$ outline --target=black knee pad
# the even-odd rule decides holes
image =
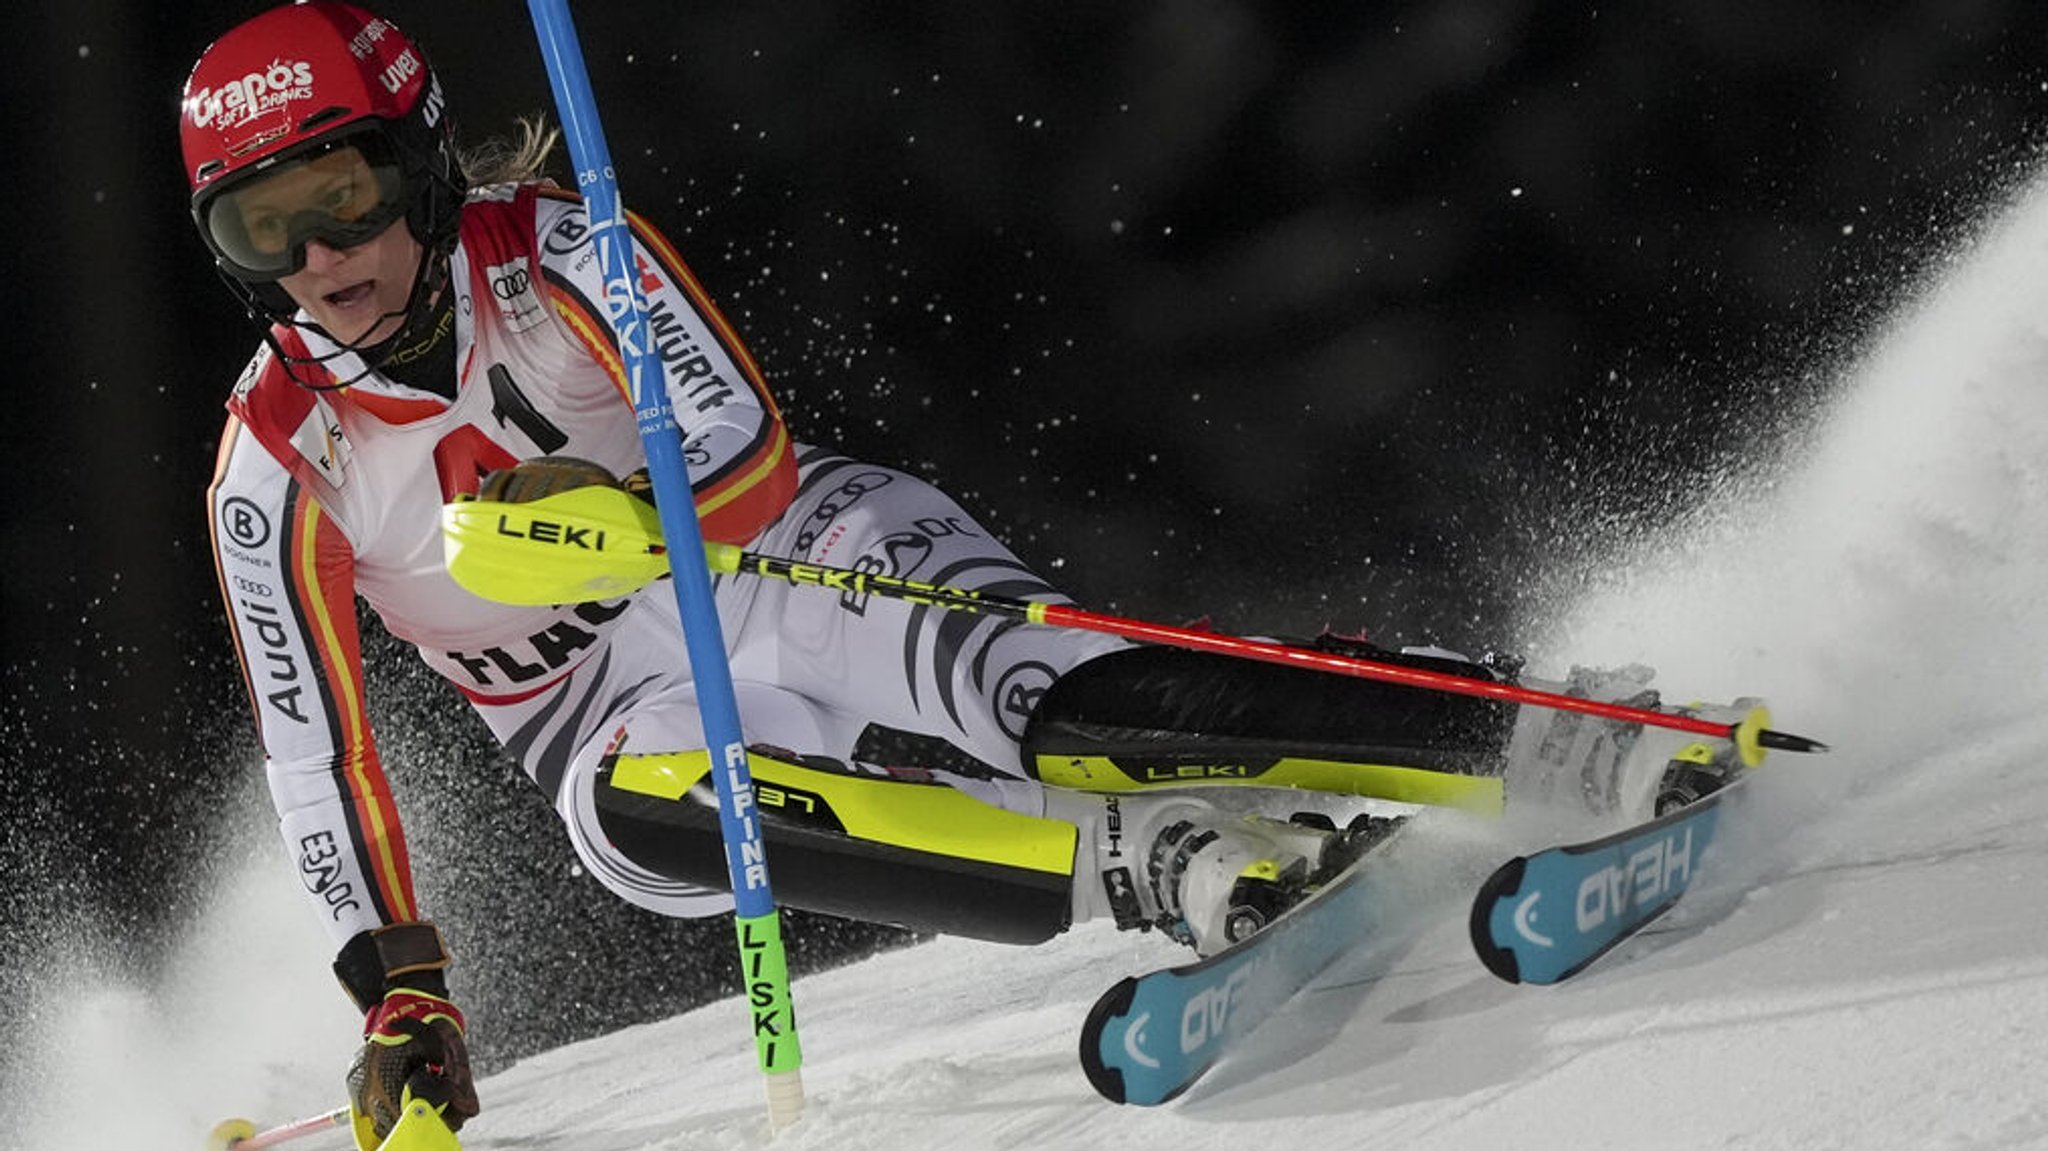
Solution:
[[[1171,647],[1143,647],[1112,653],[1081,665],[1058,679],[1042,698],[1023,738],[1026,769],[1064,786],[1088,786],[1072,778],[1070,761],[1109,765],[1110,769],[1164,783],[1162,773],[1179,775],[1184,783],[1264,782],[1277,786],[1324,786],[1275,776],[1275,765],[1285,761],[1369,765],[1465,775],[1496,775],[1518,709],[1505,702]],[[1484,680],[1497,678],[1486,666],[1448,658],[1373,651],[1374,660]]]

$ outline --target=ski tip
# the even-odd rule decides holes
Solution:
[[[1122,1104],[1130,1101],[1124,1078],[1120,1070],[1110,1065],[1102,1056],[1102,1034],[1111,1021],[1128,1013],[1137,988],[1137,979],[1126,977],[1106,991],[1093,1006],[1082,1028],[1079,1046],[1080,1059],[1085,1076],[1101,1096],[1111,1102]]]
[[[1522,982],[1518,959],[1511,949],[1500,946],[1495,940],[1492,929],[1493,908],[1501,901],[1519,892],[1527,864],[1527,857],[1517,856],[1500,866],[1482,885],[1473,902],[1469,919],[1469,935],[1477,956],[1488,971],[1504,981],[1513,984]]]
[[[1758,744],[1766,748],[1801,753],[1826,753],[1832,749],[1821,741],[1789,733],[1766,729],[1757,733]]]

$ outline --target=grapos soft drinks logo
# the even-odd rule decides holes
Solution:
[[[267,68],[249,73],[217,88],[202,88],[188,97],[187,106],[194,126],[229,130],[293,100],[310,98],[313,77],[311,65],[307,62],[274,60]]]

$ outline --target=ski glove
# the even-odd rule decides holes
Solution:
[[[481,480],[478,495],[483,500],[511,503],[535,502],[560,493],[590,486],[622,488],[651,501],[650,485],[644,468],[622,481],[603,466],[583,459],[565,456],[545,456],[522,461],[511,467],[492,471]]]
[[[495,470],[482,478],[478,499],[510,503],[535,502],[553,495],[590,486],[602,486],[620,488],[650,504],[655,503],[651,478],[646,466],[616,478],[603,466],[573,457],[547,456],[521,461],[513,467]]]
[[[419,1099],[433,1106],[452,1132],[480,1111],[467,1058],[461,1012],[445,998],[409,988],[393,988],[366,1020],[364,1042],[348,1072],[352,1126],[360,1149],[373,1151],[382,1144],[409,1104]]]
[[[437,928],[423,921],[396,924],[358,935],[344,947],[334,966],[339,979],[365,1016],[363,1042],[347,1074],[353,1134],[361,1151],[376,1151],[412,1100],[422,1100],[434,1107],[450,1130],[457,1130],[480,1110],[468,1061],[462,1014],[448,997],[445,970],[449,960]]]

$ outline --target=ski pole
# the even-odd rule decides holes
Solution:
[[[754,790],[708,569],[695,562],[675,565],[674,584],[705,737],[719,770],[713,772],[730,881],[735,900],[740,965],[752,1017],[759,1065],[766,1081],[770,1126],[779,1128],[796,1120],[802,1112],[801,1057],[778,914],[769,883],[765,841],[753,812]],[[667,399],[664,375],[634,268],[632,236],[567,0],[529,0],[529,6],[581,189],[588,205],[592,244],[603,265],[605,307],[614,328],[658,505],[661,531],[687,555],[702,544],[678,427]]]
[[[1761,763],[1765,749],[1804,752],[1827,751],[1820,741],[1767,728],[1768,717],[1761,708],[1734,724],[1289,645],[1107,615],[1068,605],[1044,603],[876,573],[760,555],[727,544],[691,542],[704,548],[709,571],[765,577],[857,595],[875,595],[944,609],[995,615],[1047,626],[1093,631],[1141,642],[1196,650],[1451,693],[1495,699],[1733,740],[1747,764]],[[626,594],[669,572],[671,559],[655,508],[619,487],[592,483],[527,502],[463,499],[443,507],[443,528],[448,570],[456,581],[485,599],[522,604],[574,603]]]
[[[345,1106],[321,1115],[304,1118],[259,1132],[250,1120],[239,1118],[227,1119],[216,1125],[208,1135],[206,1143],[207,1151],[256,1151],[332,1128],[346,1126],[350,1119],[350,1109]]]

